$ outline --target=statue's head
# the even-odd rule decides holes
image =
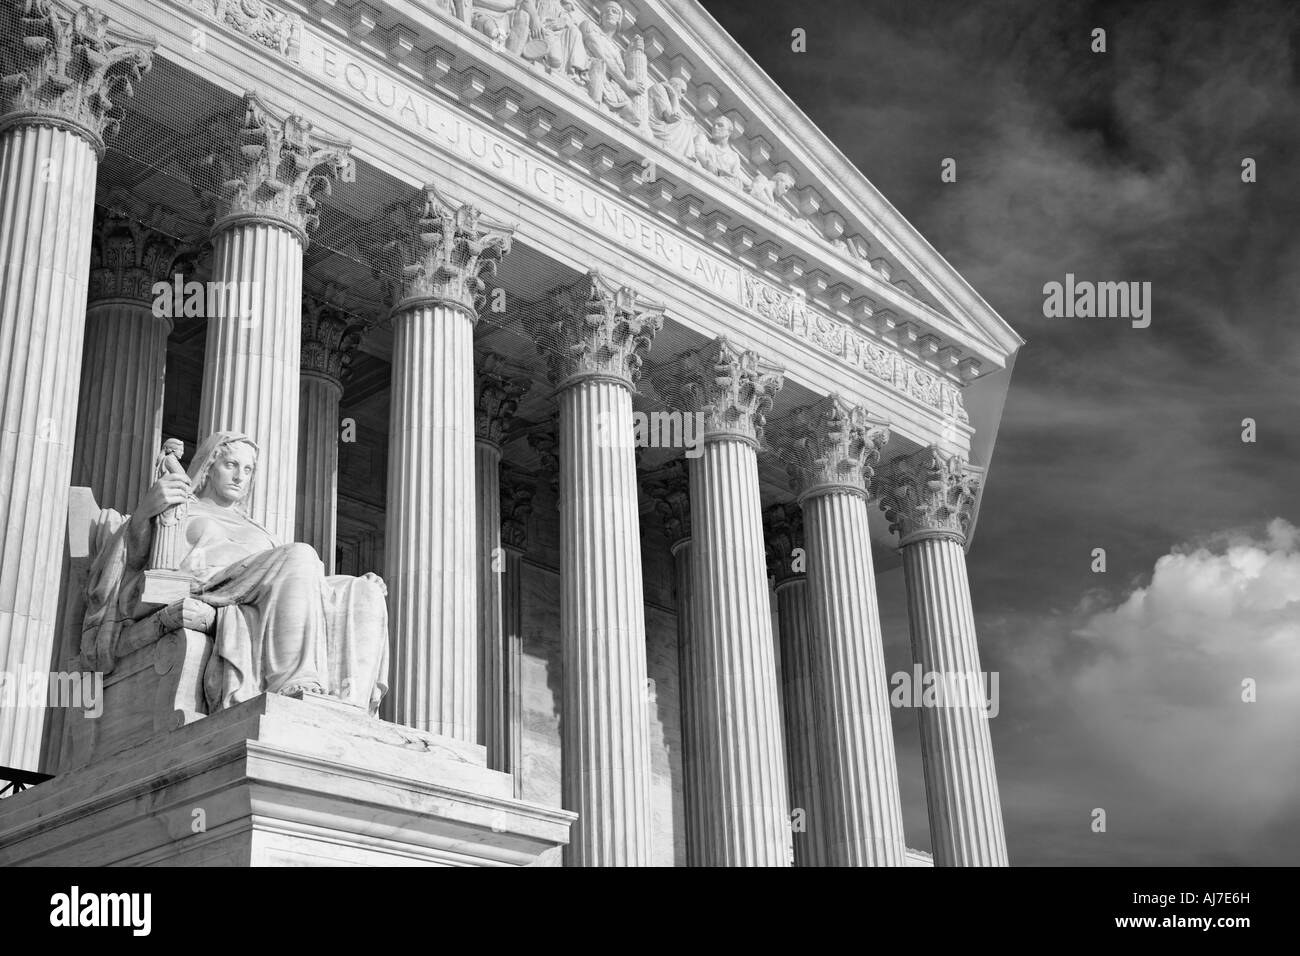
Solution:
[[[251,489],[256,469],[258,448],[251,438],[240,432],[223,431],[211,433],[199,447],[194,456],[189,474],[192,494],[198,497],[209,497],[219,505],[242,507]]]
[[[727,144],[733,132],[733,125],[730,119],[725,116],[720,116],[713,121],[712,126],[712,141],[719,144]]]
[[[668,86],[677,92],[679,96],[685,97],[687,91],[687,83],[685,79],[680,76],[672,76],[668,82]]]
[[[773,179],[773,192],[775,197],[779,198],[785,195],[794,184],[793,176],[783,171],[776,173]]]
[[[623,7],[614,0],[609,0],[600,6],[600,22],[602,27],[608,30],[616,30],[621,26],[623,17]]]
[[[184,444],[179,438],[169,438],[164,443],[162,447],[163,454],[172,455],[178,459],[182,457],[184,453]]]

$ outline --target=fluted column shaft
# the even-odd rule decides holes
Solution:
[[[301,237],[286,226],[262,219],[223,228],[214,238],[213,282],[224,283],[219,315],[209,317],[198,431],[201,437],[222,429],[247,433],[258,445],[257,476],[249,495],[248,515],[285,543],[294,540],[299,444],[300,357],[303,249]]]
[[[395,315],[389,445],[385,565],[394,653],[391,719],[406,725],[474,743],[478,741],[478,657],[476,617],[475,440],[473,410],[473,316],[466,309],[426,302]]]
[[[650,766],[645,630],[635,462],[632,444],[598,440],[610,423],[626,423],[630,436],[632,409],[629,385],[603,377],[589,377],[570,384],[559,396],[561,535],[561,646],[564,677],[562,719],[563,804],[579,813],[565,852],[567,865],[649,865],[651,861]]]
[[[152,462],[160,449],[167,342],[171,327],[170,319],[154,316],[149,303],[133,299],[113,299],[94,302],[88,308],[81,373],[76,438],[73,454],[73,483],[92,487],[98,504],[126,513],[133,511],[152,482]]]
[[[821,779],[818,767],[816,714],[818,701],[815,693],[811,657],[811,644],[806,575],[799,574],[781,581],[776,588],[781,654],[785,740],[792,820],[802,810],[803,830],[792,833],[796,866],[826,866],[827,862],[824,839],[826,818],[822,806]]]
[[[885,666],[865,494],[832,488],[802,501],[808,562],[808,593],[814,637],[811,658],[816,696],[819,700],[817,736],[825,812],[824,833],[829,865],[850,866],[905,866],[905,844]]]
[[[767,582],[756,452],[752,441],[738,436],[706,435],[702,456],[691,465],[693,625],[701,672],[698,723],[704,735],[704,785],[713,865],[787,865],[788,800],[774,645]]]
[[[949,706],[921,707],[920,721],[929,821],[936,866],[1008,866],[1008,856],[987,711],[974,700],[948,701]],[[902,548],[914,663],[919,663],[925,674],[966,677],[969,688],[984,688],[962,542],[951,536],[942,535],[915,539]]]
[[[504,769],[513,776],[515,797],[520,800],[523,795],[523,731],[522,670],[523,647],[522,580],[522,551],[506,546],[504,572],[501,576],[503,663],[503,692],[506,728],[504,733],[505,751],[503,758]]]
[[[295,540],[311,545],[321,558],[327,574],[335,573],[339,415],[342,386],[333,376],[304,371],[301,375],[301,389],[299,411],[299,464],[297,478],[297,511]]]
[[[39,761],[46,680],[51,659],[65,531],[85,325],[97,161],[96,149],[84,136],[53,123],[11,126],[0,135],[0,672],[25,683],[35,676],[42,700],[0,713],[0,766],[36,770]]]
[[[693,579],[690,538],[675,542],[672,549],[676,597],[684,804],[688,866],[710,866],[708,834],[712,831],[707,818],[708,803],[704,791],[705,755],[705,739],[700,717],[700,694],[701,678],[694,622]]]
[[[475,441],[474,456],[475,472],[478,574],[476,584],[477,593],[479,648],[479,717],[481,738],[487,749],[488,767],[507,771],[506,755],[508,750],[504,685],[503,610],[502,577],[505,567],[501,541],[500,473],[501,449],[495,442],[479,438]]]

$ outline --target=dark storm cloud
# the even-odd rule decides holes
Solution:
[[[1118,626],[1117,610],[1152,592],[1175,593],[1164,557],[1188,542],[1282,518],[1299,523],[1300,449],[1300,237],[1300,8],[1293,3],[839,2],[784,3],[757,16],[752,1],[705,0],[704,5],[884,194],[1024,337],[969,563],[986,668],[1003,670],[1003,709],[993,732],[1013,860],[1022,863],[1296,861],[1300,821],[1274,805],[1283,796],[1300,801],[1300,781],[1266,772],[1261,788],[1223,786],[1217,760],[1143,771],[1140,756],[1160,753],[1158,734],[1178,735],[1161,701],[1138,695],[1129,676],[1183,666],[1201,638],[1184,629],[1185,649],[1161,618],[1091,642],[1077,636],[1092,618]],[[1134,330],[1125,320],[1044,318],[1043,284],[1066,276],[1152,283],[1152,327]],[[1279,640],[1300,657],[1295,629],[1270,630],[1277,610],[1245,606],[1215,626],[1234,641],[1233,667],[1249,669]],[[1275,740],[1281,709],[1263,710],[1210,742],[1264,759],[1252,741]],[[881,580],[891,668],[906,665],[905,618],[893,574]],[[1195,698],[1205,687],[1186,673],[1180,726],[1211,732],[1223,701]],[[1135,810],[1115,841],[1094,837],[1086,826],[1089,811],[1106,803]],[[921,795],[914,721],[897,727],[909,804]],[[1267,805],[1265,833],[1207,821],[1239,813],[1258,816]],[[909,843],[928,847],[923,814],[907,819]],[[808,53],[790,52],[790,29],[807,30]],[[940,162],[957,159],[958,183],[940,183]],[[1258,443],[1241,443],[1241,420],[1258,421]],[[1107,54],[1088,49],[1094,27],[1107,30]],[[1106,548],[1108,573],[1090,572],[1091,551]],[[1241,182],[1242,158],[1257,161],[1258,183]],[[1119,666],[1099,668],[1095,657],[1120,646]],[[1288,560],[1278,574],[1300,573]],[[1136,751],[1120,746],[1132,732]]]

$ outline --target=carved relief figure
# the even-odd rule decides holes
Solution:
[[[687,160],[694,159],[694,144],[697,128],[685,110],[686,81],[679,77],[674,77],[666,82],[654,83],[649,90],[648,124],[652,134],[663,147],[674,155]]]
[[[750,195],[762,203],[788,216],[789,212],[780,201],[794,185],[794,180],[789,174],[782,171],[777,173],[770,179],[761,173],[756,176],[749,189]]]
[[[247,436],[236,432],[216,432],[199,445],[187,476],[160,460],[160,475],[130,517],[108,509],[101,514],[93,533],[94,560],[88,580],[82,651],[87,661],[111,662],[113,642],[120,628],[147,614],[138,601],[157,514],[184,504],[188,507],[178,568],[191,576],[190,596],[217,609],[213,647],[204,675],[204,693],[211,713],[264,693],[287,693],[302,690],[326,693],[375,713],[387,687],[388,650],[386,588],[376,575],[326,577],[320,560],[310,545],[281,542],[243,512],[256,472],[258,448]]]
[[[580,15],[572,0],[475,0],[472,26],[499,46],[529,62],[544,65],[548,71],[570,74],[584,72],[587,67],[587,58],[576,21]]]
[[[748,184],[748,178],[743,168],[740,155],[729,142],[734,130],[732,122],[724,115],[715,120],[709,133],[701,131],[696,135],[694,147],[696,161],[707,170],[723,179],[734,188],[745,189]]]
[[[599,28],[589,20],[583,20],[580,29],[586,51],[591,61],[588,67],[588,90],[594,101],[603,104],[629,122],[636,123],[637,118],[631,99],[646,93],[647,85],[643,79],[634,79],[630,74],[617,38],[624,12],[620,4],[612,0],[608,0],[599,7]]]

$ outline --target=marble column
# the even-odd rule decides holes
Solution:
[[[103,210],[96,225],[92,254],[76,436],[73,452],[73,483],[90,487],[99,505],[130,514],[153,480],[153,463],[160,450],[167,340],[179,311],[173,297],[163,301],[172,308],[154,308],[154,283],[165,282],[172,291],[176,274],[188,274],[195,248],[154,230],[119,209]]]
[[[496,354],[488,354],[475,379],[475,506],[477,533],[477,618],[479,673],[478,681],[480,742],[486,745],[489,768],[506,771],[509,748],[506,707],[502,577],[506,570],[506,555],[501,545],[500,474],[503,436],[521,398],[532,384],[520,370],[513,369]]]
[[[662,325],[662,311],[626,288],[615,289],[593,272],[572,286],[552,293],[548,309],[529,317],[528,328],[548,362],[550,380],[557,390],[559,409],[562,705],[562,790],[564,807],[580,813],[565,851],[566,865],[647,865],[651,862],[650,761],[645,626],[636,478],[633,445],[631,391],[640,373],[641,357]]]
[[[284,543],[294,537],[298,466],[303,255],[318,218],[319,199],[328,193],[331,180],[353,178],[349,143],[319,134],[305,117],[280,111],[253,94],[247,94],[236,128],[225,130],[210,163],[194,171],[196,184],[204,195],[215,194],[212,282],[222,284],[208,321],[198,438],[222,429],[248,434],[258,446],[257,477],[248,496],[248,514]]]
[[[337,502],[340,423],[339,411],[343,388],[342,380],[365,331],[365,325],[326,297],[306,294],[302,314],[300,357],[299,446],[296,497],[296,524],[294,540],[311,545],[321,558],[327,574],[335,574]]]
[[[868,522],[869,487],[889,430],[872,424],[863,410],[832,396],[792,416],[793,441],[787,445],[787,461],[803,511],[807,553],[809,613],[813,631],[811,659],[814,693],[819,702],[817,729],[823,800],[825,846],[830,866],[904,866],[905,844],[888,690]]]
[[[936,866],[1007,866],[1008,858],[1002,812],[989,728],[986,689],[990,685],[981,668],[964,552],[967,531],[980,484],[980,470],[932,447],[892,461],[881,476],[881,506],[900,538],[907,592],[913,661],[927,674],[942,678],[944,693],[936,706],[921,707],[920,722],[929,822]]]
[[[781,503],[764,511],[769,573],[774,577],[778,611],[778,637],[781,654],[781,681],[789,793],[795,866],[827,866],[824,841],[825,815],[822,807],[821,780],[818,759],[816,716],[817,702],[812,674],[811,646],[812,638],[809,620],[806,563],[802,513],[797,503]]]
[[[655,515],[665,530],[674,564],[674,591],[677,627],[679,697],[680,702],[684,816],[688,866],[709,866],[707,837],[710,831],[706,816],[708,806],[703,789],[705,735],[699,719],[699,663],[694,642],[691,557],[691,521],[688,468],[685,458],[672,461],[662,469],[645,479],[643,486],[653,502]]]
[[[66,551],[66,520],[85,326],[97,166],[105,151],[105,137],[116,132],[121,112],[112,99],[127,96],[151,65],[153,41],[110,32],[106,16],[88,5],[72,15],[51,3],[27,6],[10,2],[0,7],[0,52],[10,73],[0,81],[0,369],[4,370],[0,386],[0,672],[27,688],[29,680],[39,689],[39,700],[0,712],[0,766],[36,771],[39,762],[48,672],[53,652],[62,561]]]
[[[473,743],[479,740],[475,452],[473,333],[482,296],[481,270],[490,274],[511,246],[512,230],[482,218],[474,206],[453,206],[430,184],[415,201],[389,210],[390,235],[383,243],[382,270],[392,281],[393,352],[387,495],[385,578],[389,590],[390,632],[394,650],[389,714],[395,722]]]
[[[522,559],[527,550],[528,526],[536,485],[533,479],[513,469],[503,467],[500,478],[501,543],[505,556],[504,573],[501,578],[503,657],[503,689],[505,721],[503,768],[513,776],[514,794],[517,799],[523,798],[523,717],[522,678],[523,643],[522,590]]]
[[[697,725],[703,734],[703,780],[709,861],[718,866],[788,866],[789,807],[774,640],[765,559],[757,455],[765,415],[782,383],[782,373],[755,353],[738,349],[722,338],[685,358],[676,393],[667,383],[660,391],[675,409],[704,416],[703,452],[690,466],[690,498],[692,510],[692,622],[698,666]]]

